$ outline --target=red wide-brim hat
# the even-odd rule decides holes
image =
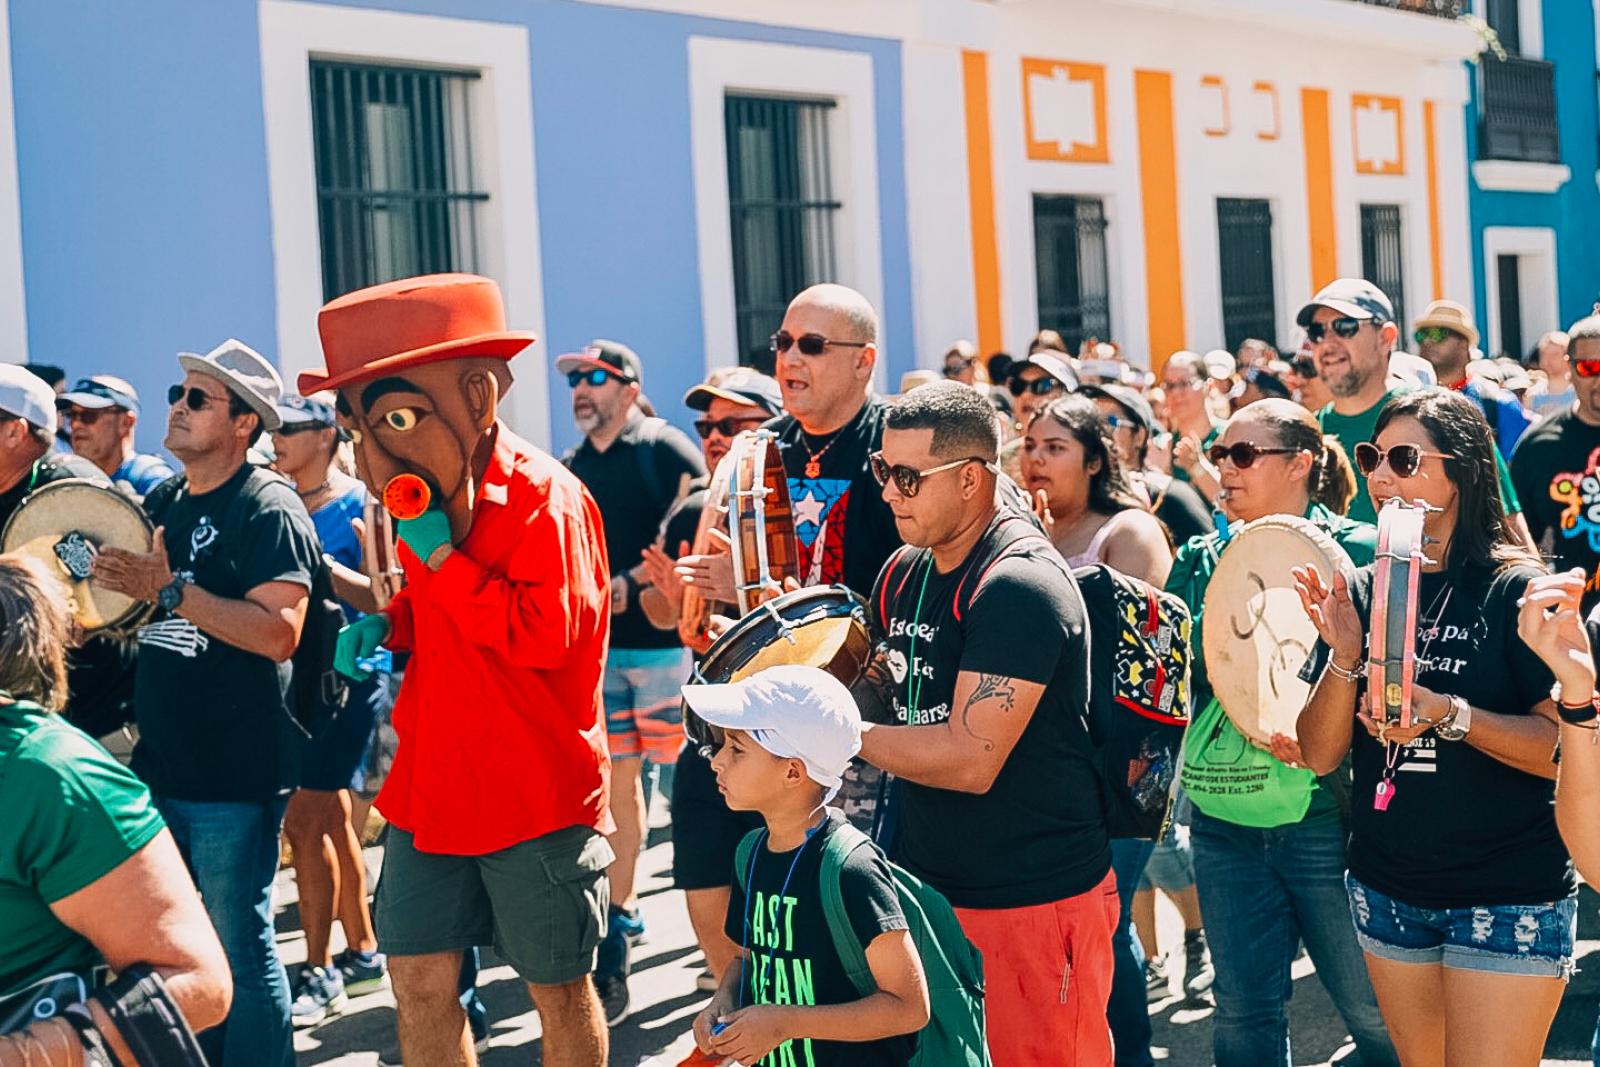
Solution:
[[[298,378],[299,393],[306,395],[428,363],[469,356],[508,359],[536,341],[534,333],[507,330],[500,289],[492,279],[471,274],[453,273],[406,278],[351,292],[326,304],[319,313],[318,324],[327,371],[303,371]]]

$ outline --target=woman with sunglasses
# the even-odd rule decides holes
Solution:
[[[1072,567],[1100,563],[1158,586],[1164,585],[1173,554],[1166,531],[1134,492],[1124,473],[1105,417],[1091,398],[1076,395],[1054,400],[1028,423],[1022,447],[1023,483],[1058,550]]]
[[[290,1017],[296,1026],[313,1026],[338,1013],[349,997],[382,988],[386,974],[385,958],[378,951],[368,903],[366,870],[360,840],[376,787],[360,773],[379,719],[393,705],[390,652],[382,649],[362,665],[372,672],[367,680],[352,683],[346,704],[324,732],[306,742],[302,756],[301,788],[291,795],[284,817],[284,833],[291,846],[299,891],[301,921],[307,939],[307,961],[292,978]],[[313,398],[286,395],[278,404],[281,425],[272,433],[275,469],[293,482],[310,515],[341,594],[355,597],[373,611],[368,581],[360,572],[362,549],[354,522],[362,517],[367,498],[366,487],[336,464],[340,440],[333,404]],[[336,958],[330,950],[331,926],[338,915],[348,948]],[[353,622],[364,614],[356,605],[345,603],[346,618]]]
[[[1325,777],[1311,780],[1302,772],[1272,774],[1258,793],[1224,802],[1191,788],[1191,836],[1197,885],[1215,972],[1214,1057],[1219,1067],[1257,1067],[1290,1062],[1287,1005],[1292,989],[1290,968],[1303,941],[1323,983],[1353,1037],[1365,1067],[1397,1064],[1352,929],[1344,886],[1347,778],[1335,768]],[[1241,523],[1275,515],[1299,516],[1315,524],[1361,564],[1373,559],[1376,530],[1343,517],[1353,491],[1353,474],[1339,444],[1324,437],[1313,416],[1294,401],[1271,398],[1244,407],[1230,419],[1212,450],[1228,509]],[[1179,548],[1166,588],[1183,599],[1193,613],[1193,716],[1186,744],[1189,753],[1240,753],[1250,744],[1214,703],[1202,642],[1205,596],[1228,539],[1214,531]],[[1301,762],[1293,741],[1280,737],[1271,753],[1257,753],[1257,761]]]
[[[1416,596],[1416,672],[1409,727],[1376,722],[1365,712],[1366,641],[1371,619],[1373,568],[1362,568],[1352,581],[1307,570],[1296,574],[1300,597],[1332,656],[1297,724],[1303,758],[1315,771],[1328,772],[1350,757],[1354,773],[1348,883],[1351,909],[1390,1033],[1406,1064],[1536,1065],[1572,968],[1576,910],[1572,870],[1553,813],[1557,711],[1554,699],[1585,704],[1593,693],[1551,689],[1555,677],[1571,677],[1569,661],[1547,642],[1526,643],[1517,630],[1524,591],[1545,570],[1509,532],[1495,480],[1493,445],[1480,407],[1453,390],[1429,389],[1392,401],[1380,415],[1374,440],[1357,446],[1376,507],[1394,499],[1427,503],[1428,554]]]

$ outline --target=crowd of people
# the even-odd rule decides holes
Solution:
[[[136,501],[153,531],[148,546],[100,545],[86,581],[144,606],[136,629],[93,625],[76,587],[28,552],[0,557],[0,809],[24,814],[0,827],[0,1063],[69,1063],[63,972],[91,990],[137,963],[150,968],[214,1065],[292,1064],[294,1028],[322,1025],[356,995],[392,984],[404,1063],[476,1063],[489,1023],[475,990],[479,948],[490,947],[529,987],[548,1065],[605,1064],[611,1027],[630,1014],[631,949],[646,935],[636,877],[655,792],[672,812],[673,876],[705,960],[689,1067],[802,1064],[1153,1065],[1148,1004],[1170,998],[1214,1004],[1213,1061],[1227,1067],[1290,1063],[1291,965],[1306,952],[1366,1065],[1535,1064],[1573,969],[1577,871],[1600,877],[1600,737],[1590,614],[1600,599],[1600,314],[1544,337],[1526,360],[1484,358],[1469,310],[1441,299],[1404,325],[1377,286],[1340,278],[1299,309],[1300,347],[1140,354],[1043,329],[1018,359],[960,342],[885,398],[876,310],[855,290],[823,283],[796,294],[771,336],[771,370],[715,369],[671,410],[648,399],[649,361],[614,339],[556,357],[582,442],[559,460],[513,434],[497,410],[534,336],[509,329],[492,281],[440,274],[384,284],[333,300],[319,315],[324,363],[288,391],[272,363],[237,339],[177,360],[160,457],[135,450],[141,400],[125,380],[0,364],[0,529],[43,488],[71,478]],[[1118,834],[1090,663],[1102,633],[1079,585],[1091,567],[1187,608],[1186,737],[1168,822],[1153,839]],[[755,429],[776,453],[794,526],[790,578],[755,592],[760,600],[836,585],[858,596],[872,637],[864,678],[852,685],[809,663],[701,685],[699,667],[745,599],[717,482]],[[1320,639],[1293,732],[1252,741],[1222,707],[1200,635],[1209,592],[1239,531],[1275,518],[1301,521],[1350,559],[1351,572],[1298,567],[1293,592]],[[1393,500],[1426,504],[1409,723],[1374,720],[1365,695],[1381,507]],[[293,860],[308,960],[289,974],[274,946],[272,889],[284,842]],[[1250,790],[1207,789],[1190,767],[1247,762]],[[1182,944],[1158,944],[1156,893],[1182,916]],[[138,737],[125,766],[92,740],[127,727]],[[382,822],[383,871],[369,888],[364,835]]]

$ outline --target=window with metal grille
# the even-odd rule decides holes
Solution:
[[[1385,204],[1362,204],[1361,209],[1361,230],[1363,277],[1375,285],[1389,298],[1403,337],[1409,336],[1406,325],[1409,321],[1405,312],[1404,260],[1401,206]]]
[[[829,141],[829,121],[834,101],[728,95],[725,101],[725,115],[738,352],[740,362],[772,372],[774,361],[768,338],[778,328],[791,297],[811,284],[836,279],[834,225],[841,203],[833,194]]]
[[[1270,202],[1265,200],[1221,198],[1217,202],[1219,259],[1225,347],[1234,351],[1245,339],[1256,338],[1276,344],[1275,277],[1272,244],[1272,215]]]
[[[1035,195],[1033,199],[1038,313],[1039,328],[1057,330],[1073,352],[1085,338],[1111,339],[1107,254],[1105,234],[1107,223],[1102,199],[1054,195]]]
[[[469,95],[478,73],[315,60],[310,65],[324,293],[327,299],[376,283],[419,274],[479,269],[478,211],[489,195],[476,186]]]

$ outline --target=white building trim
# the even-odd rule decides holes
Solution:
[[[696,207],[706,369],[737,362],[736,309],[728,185],[725,98],[729,91],[829,98],[837,102],[830,119],[830,162],[833,193],[843,205],[835,215],[836,281],[860,291],[882,315],[884,287],[882,265],[873,66],[871,57],[862,53],[717,38],[689,38],[691,145]],[[889,352],[890,339],[880,330],[879,350]],[[884,364],[879,358],[880,385]]]
[[[18,169],[16,148],[9,26],[9,0],[0,0],[0,362],[27,362],[28,344]]]
[[[1561,328],[1558,300],[1558,284],[1555,230],[1543,227],[1486,227],[1483,234],[1483,264],[1486,292],[1486,321],[1481,346],[1486,354],[1493,356],[1500,337],[1500,300],[1497,259],[1501,254],[1518,256],[1518,278],[1521,314],[1520,332],[1525,343],[1530,344],[1545,332]],[[1509,353],[1519,359],[1523,353]]]
[[[1572,176],[1568,165],[1504,160],[1477,160],[1472,165],[1473,178],[1480,189],[1487,191],[1522,192],[1548,194],[1557,192]]]
[[[474,165],[491,197],[480,210],[480,272],[500,282],[510,327],[544,335],[544,306],[535,183],[533,124],[528,34],[524,26],[342,7],[291,0],[262,0],[259,9],[262,73],[276,283],[279,362],[289,384],[298,371],[321,365],[316,315],[323,301],[309,66],[312,57],[449,66],[479,70],[481,78],[471,95]],[[521,435],[541,445],[549,444],[550,422],[547,376],[537,347],[523,357],[516,385],[502,405],[502,416]]]

